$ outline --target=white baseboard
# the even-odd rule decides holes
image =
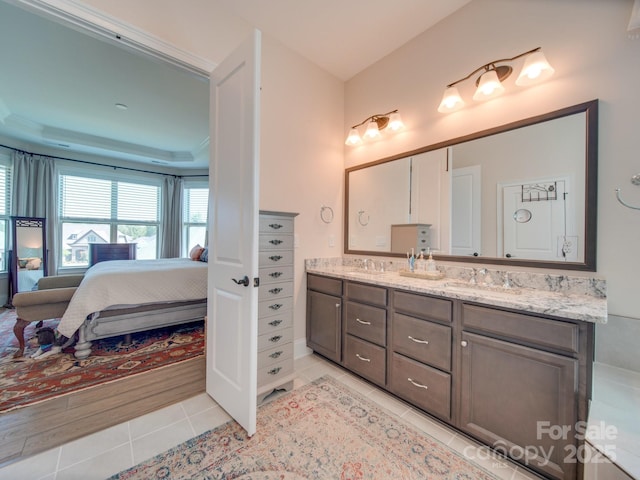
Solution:
[[[306,339],[300,339],[294,340],[294,359],[297,359],[309,355],[314,352],[306,346]]]

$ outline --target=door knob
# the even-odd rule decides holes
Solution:
[[[236,284],[246,286],[244,287],[248,287],[250,282],[248,276],[245,275],[242,279],[238,280],[239,279],[232,279]]]

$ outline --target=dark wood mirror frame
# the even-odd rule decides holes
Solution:
[[[440,149],[473,140],[575,114],[584,113],[586,118],[585,173],[585,229],[584,262],[563,262],[478,256],[434,255],[435,260],[459,262],[531,267],[564,270],[596,271],[597,215],[598,137],[598,99],[558,110],[456,138],[346,169],[345,174],[344,233],[344,254],[393,257],[404,257],[404,254],[387,252],[358,250],[350,250],[349,245],[349,176],[351,172],[410,156]]]
[[[46,233],[46,221],[44,218],[30,217],[11,217],[12,225],[12,239],[11,262],[10,297],[11,299],[14,294],[19,292],[19,276],[20,270],[18,254],[18,250],[20,246],[20,239],[18,233],[18,228],[39,228],[41,231],[41,246],[31,248],[41,248],[40,265],[34,271],[42,272],[42,277],[47,276],[47,256]],[[40,234],[37,239],[40,240]]]

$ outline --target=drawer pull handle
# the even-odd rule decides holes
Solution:
[[[426,389],[424,390],[428,389],[428,386],[420,384],[416,382],[410,378],[407,378],[408,381],[415,386],[421,388]]]
[[[429,341],[425,340],[416,339],[409,335],[408,338],[412,341],[416,343],[418,343],[425,344],[425,345],[429,344]]]
[[[275,326],[273,327],[277,326],[282,323],[282,320],[278,319],[279,320],[274,320],[268,323],[270,324],[268,325]]]
[[[282,259],[283,257],[279,255],[274,255],[267,257],[274,262],[276,262]]]
[[[276,359],[280,357],[283,353],[283,351],[276,351],[269,355],[270,358]]]
[[[283,368],[281,367],[277,367],[272,369],[267,372],[270,375],[277,375],[280,371]]]
[[[278,239],[273,239],[268,242],[274,245],[279,245],[284,242],[283,241]]]
[[[269,308],[273,310],[278,310],[284,305],[282,304],[271,304],[273,305],[269,305],[268,309]]]
[[[284,272],[273,272],[268,275],[272,277],[273,278],[277,278],[284,274],[282,273]]]
[[[269,290],[269,293],[276,295],[276,294],[280,293],[283,289],[284,288],[273,288]]]
[[[272,336],[274,337],[269,338],[269,342],[270,341],[275,343],[281,340],[282,336],[278,335],[276,336]]]
[[[363,321],[358,318],[356,318],[356,322],[357,322],[364,325],[371,325],[371,322],[365,321]]]
[[[269,227],[277,230],[283,227],[283,225],[282,224],[272,223],[274,224],[269,224]]]
[[[371,362],[371,359],[364,357],[363,358],[360,354],[356,354],[356,357],[362,361],[369,362]]]

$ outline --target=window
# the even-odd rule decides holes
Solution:
[[[7,255],[9,243],[9,231],[11,187],[11,177],[10,156],[4,153],[0,153],[0,272],[8,272],[9,266]]]
[[[159,182],[144,181],[135,177],[123,179],[121,174],[116,178],[97,178],[88,173],[83,175],[61,173],[59,177],[59,222],[61,230],[60,266],[65,267],[83,267],[88,265],[88,243],[136,243],[136,259],[150,259],[157,258],[161,190]]]
[[[187,256],[192,247],[197,244],[206,245],[207,224],[208,196],[209,190],[206,182],[196,182],[183,186],[183,256]]]

